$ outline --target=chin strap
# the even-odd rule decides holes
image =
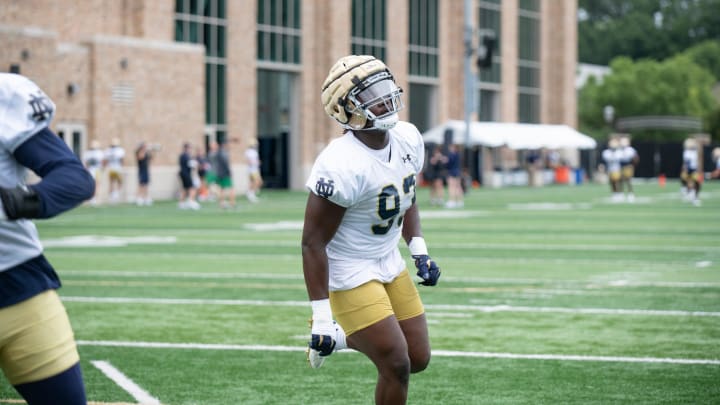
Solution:
[[[392,114],[382,118],[377,119],[373,121],[373,127],[382,130],[386,131],[393,128],[397,123],[399,121],[399,117],[397,113]]]

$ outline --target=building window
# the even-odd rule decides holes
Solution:
[[[478,70],[479,81],[478,79],[478,118],[482,121],[498,121],[500,118],[500,103],[501,63],[500,49],[501,37],[501,4],[500,0],[481,0],[478,4],[478,14],[477,12],[479,33],[487,35],[494,35],[496,42],[493,51],[492,65],[488,68]],[[479,39],[483,35],[479,35]]]
[[[206,87],[206,124],[216,129],[219,135],[226,131],[226,91],[225,86],[226,64],[226,39],[227,25],[225,0],[175,0],[175,40],[179,42],[186,42],[204,45],[206,50],[205,57]]]
[[[479,112],[478,116],[480,121],[498,121],[500,116],[500,91],[489,90],[481,89],[479,99]]]
[[[409,11],[409,70],[410,76],[430,77],[434,78],[438,77],[438,0],[410,0]]]
[[[540,122],[540,23],[539,2],[535,0],[522,0],[519,2],[518,31],[518,122],[536,123]]]
[[[353,54],[360,55],[372,55],[381,60],[385,61],[387,43],[386,38],[386,0],[352,0],[351,33],[351,50]]]
[[[301,61],[301,0],[258,0],[257,31],[257,60],[263,61],[299,65]]]
[[[479,2],[479,28],[481,32],[489,32],[493,33],[496,39],[495,49],[494,47],[492,66],[489,68],[480,70],[480,81],[487,83],[501,83],[501,59],[500,55],[501,45],[501,8],[499,0],[492,1],[484,0]]]

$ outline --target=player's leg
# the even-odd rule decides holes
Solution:
[[[398,320],[408,346],[408,353],[411,364],[411,372],[415,373],[423,371],[429,363],[431,355],[427,324],[424,308],[417,290],[410,276],[408,271],[403,271],[393,282],[385,286],[391,301],[395,315]]]
[[[86,400],[83,379],[80,364],[76,363],[75,365],[57,375],[38,381],[17,385],[16,384],[15,388],[29,405],[55,405],[59,404],[68,405],[86,405]]]
[[[337,321],[344,329],[347,334],[347,346],[363,353],[377,366],[378,378],[376,389],[376,404],[404,404],[406,400],[411,365],[404,334],[397,319],[393,313],[392,305],[383,284],[376,281],[372,281],[350,290],[331,292],[330,299],[334,315]]]
[[[395,316],[391,316],[348,336],[348,342],[349,346],[365,354],[375,365],[378,372],[378,378],[375,393],[375,404],[406,404],[411,365],[408,353],[408,347],[402,330]]]
[[[59,404],[86,404],[84,384],[79,364],[79,358],[74,340],[73,334],[67,314],[55,290],[48,290],[25,301],[0,310],[0,321],[2,325],[3,345],[0,354],[0,366],[10,382],[30,405]]]

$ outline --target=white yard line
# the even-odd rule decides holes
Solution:
[[[253,273],[190,272],[160,271],[148,270],[144,271],[86,270],[62,270],[61,275],[103,277],[134,278],[142,278],[203,279],[212,280],[217,279],[302,280],[304,276],[300,273],[293,274]],[[444,276],[442,280],[455,282],[487,284],[582,284],[605,285],[612,287],[659,287],[682,288],[697,288],[720,287],[720,282],[692,282],[634,281],[626,279],[570,280],[559,280],[532,278],[497,278]],[[466,261],[491,262],[531,262],[522,259],[512,260],[499,259],[493,260],[479,259],[470,259]],[[582,260],[580,261],[556,261],[560,263],[570,263],[578,265],[596,263],[591,261]],[[621,265],[631,265],[638,268],[638,263],[622,262],[612,262]],[[685,262],[676,262],[675,267],[688,264]],[[456,260],[465,261],[454,258]],[[648,264],[647,268],[651,268]]]
[[[551,313],[585,314],[590,315],[628,315],[661,316],[720,317],[720,312],[669,310],[616,309],[602,308],[578,308],[517,306],[501,305],[488,306],[478,305],[460,305],[428,304],[424,307],[430,310],[469,311],[484,312],[488,313],[495,312]],[[269,306],[292,307],[309,307],[309,301],[275,301],[261,300],[197,299],[161,298],[106,297],[93,297],[63,296],[62,300],[66,302],[100,303],[115,304],[143,304],[166,305],[214,305],[237,306]]]
[[[124,390],[130,394],[139,404],[146,405],[159,405],[160,401],[156,398],[152,396],[120,371],[109,363],[108,361],[91,361],[91,363]]]
[[[570,355],[546,354],[525,354],[503,353],[450,351],[444,350],[433,350],[431,355],[441,357],[463,357],[509,359],[540,360],[577,361],[617,362],[634,363],[653,363],[699,365],[720,365],[720,360],[714,359],[693,359],[671,358],[636,357],[600,356]],[[306,347],[288,346],[216,344],[190,343],[141,342],[125,341],[92,341],[80,340],[76,343],[81,346],[92,346],[138,348],[194,349],[201,350],[263,351],[294,352],[306,351]],[[341,353],[353,353],[352,349],[338,352]]]

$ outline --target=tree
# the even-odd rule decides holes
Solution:
[[[613,105],[616,118],[650,115],[681,115],[708,118],[717,107],[717,102],[712,93],[712,88],[716,80],[707,70],[693,62],[689,55],[682,54],[662,62],[646,59],[634,63],[629,57],[618,57],[611,62],[611,73],[603,78],[602,82],[591,80],[584,86],[580,93],[578,109],[581,129],[595,135],[612,132],[603,118],[603,108],[607,105]],[[639,138],[681,139],[686,133],[651,132],[647,131],[633,135]]]
[[[707,40],[691,47],[682,53],[686,55],[694,62],[707,70],[715,77],[716,81],[720,81],[720,40]]]
[[[634,60],[649,58],[657,60],[664,60],[694,45],[707,40],[720,41],[720,0],[578,0],[579,62],[606,65],[616,56],[627,56]]]

